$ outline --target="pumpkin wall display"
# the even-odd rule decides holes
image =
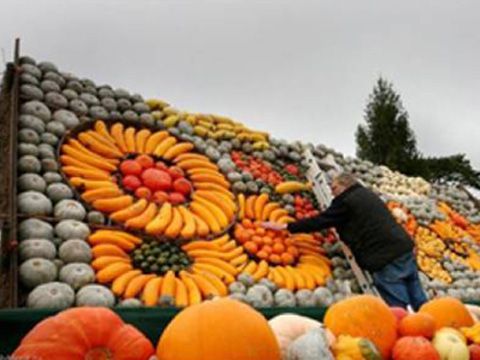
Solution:
[[[277,232],[263,229],[260,223],[267,220],[285,223],[319,214],[319,207],[305,175],[308,166],[302,154],[307,147],[312,151],[329,177],[341,169],[353,172],[363,183],[381,195],[399,221],[417,242],[417,257],[423,281],[431,296],[448,295],[466,300],[480,299],[478,282],[480,229],[478,211],[462,190],[432,185],[422,179],[410,178],[364,161],[347,157],[327,147],[276,139],[265,132],[253,130],[228,117],[182,111],[159,99],[145,100],[139,95],[62,72],[51,62],[37,62],[29,57],[21,57],[20,111],[18,135],[18,210],[21,220],[18,227],[20,265],[19,276],[26,306],[64,308],[76,305],[131,306],[188,306],[210,298],[228,296],[256,307],[326,306],[360,292],[360,288],[332,232],[292,235],[285,231]]]

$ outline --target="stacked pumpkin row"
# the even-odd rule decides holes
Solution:
[[[115,123],[109,129],[103,121],[96,121],[94,130],[83,131],[63,145],[60,159],[63,164],[62,170],[70,179],[72,185],[83,190],[81,197],[95,209],[107,213],[112,220],[124,224],[126,228],[142,230],[151,235],[163,235],[170,238],[182,237],[188,239],[197,236],[205,237],[210,234],[218,234],[225,230],[234,218],[236,208],[232,194],[229,190],[229,183],[219,171],[216,165],[212,163],[204,155],[189,153],[194,145],[184,142],[177,143],[177,139],[164,130],[152,133],[149,129],[138,130],[133,127],[124,128],[123,124]],[[145,154],[171,162],[188,174],[193,186],[191,201],[188,205],[173,206],[169,201],[159,207],[155,202],[139,199],[124,192],[114,175],[121,160],[124,156],[134,154]]]

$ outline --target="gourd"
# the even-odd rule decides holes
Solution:
[[[47,186],[46,182],[40,175],[31,173],[27,173],[20,176],[17,181],[17,184],[20,191],[30,191],[30,190],[38,192],[45,192],[45,190]]]
[[[60,259],[67,263],[90,263],[92,258],[92,254],[90,246],[83,240],[75,239],[70,239],[61,244],[59,248],[59,255]]]
[[[39,192],[35,191],[27,191],[19,194],[18,197],[18,210],[19,212],[29,216],[39,215],[43,215],[45,216],[51,214],[52,210],[52,204],[50,200],[43,194]]]
[[[237,280],[238,281],[248,288],[254,285],[255,282],[253,278],[250,274],[244,273],[240,273],[242,274],[238,275]]]
[[[62,181],[62,177],[60,174],[53,172],[47,172],[43,174],[43,177],[47,184],[58,183]]]
[[[67,220],[63,220],[58,223],[55,227],[55,231],[57,236],[65,240],[72,239],[86,239],[90,234],[90,229],[86,224],[76,220],[68,219]]]
[[[453,329],[446,327],[441,330],[437,331],[434,337],[432,342],[434,347],[437,351],[440,356],[440,359],[445,360],[469,360],[469,351],[465,341],[462,334],[459,333]]]
[[[59,282],[52,282],[37,286],[34,290],[32,290],[28,296],[27,301],[27,307],[34,308],[64,309],[73,305],[75,296],[73,289],[67,284]]]
[[[39,150],[36,145],[31,143],[26,143],[22,142],[18,144],[17,152],[18,151],[18,156],[31,155],[37,157],[39,154]]]
[[[55,205],[54,210],[54,214],[55,218],[60,219],[71,219],[80,221],[84,219],[86,215],[86,211],[82,204],[75,200],[65,199],[60,201]]]
[[[313,295],[314,298],[317,306],[322,307],[326,307],[330,306],[333,302],[334,301],[332,292],[327,288],[323,287],[319,287],[314,290]]]
[[[126,299],[121,301],[118,305],[118,307],[129,308],[138,308],[143,306],[143,304],[141,300],[134,298],[129,298],[131,299]]]
[[[55,151],[52,145],[45,143],[40,143],[42,144],[38,145],[38,155],[40,159],[54,159],[56,158],[55,153]]]
[[[297,291],[295,295],[297,302],[298,306],[303,307],[312,307],[316,305],[316,300],[311,290],[306,289],[302,289],[298,291]]]
[[[54,120],[60,122],[64,125],[66,129],[71,129],[79,125],[81,123],[80,122],[77,116],[72,112],[68,110],[61,109],[54,112],[53,117]]]
[[[51,260],[55,259],[56,253],[56,249],[54,244],[50,240],[44,239],[29,239],[21,242],[19,246],[19,253],[21,260],[26,260],[32,258],[41,258]]]
[[[104,286],[95,284],[93,285],[87,285],[81,288],[78,292],[76,296],[76,306],[94,306],[113,307],[115,304],[115,299],[114,295],[111,290]]]
[[[148,360],[154,353],[154,349],[151,343],[141,332],[131,325],[125,324],[119,316],[109,309],[105,308],[83,307],[65,310],[54,316],[47,318],[39,323],[25,336],[17,349],[13,353],[11,357],[21,359],[125,359]]]
[[[442,298],[434,299],[424,304],[419,310],[420,313],[426,313],[431,315],[435,320],[436,326],[436,330],[446,327],[460,328],[463,327],[469,327],[473,325],[473,319],[465,305],[460,301],[452,297],[444,297]]]
[[[384,358],[388,358],[397,338],[397,321],[387,305],[379,298],[369,295],[354,296],[336,303],[328,309],[325,315],[324,322],[325,326],[336,336],[343,335],[366,338],[373,342],[381,353]]]
[[[51,133],[59,137],[61,137],[65,134],[66,130],[66,128],[64,124],[62,122],[58,121],[50,121],[46,126],[46,130]]]
[[[249,289],[246,294],[247,301],[255,308],[260,308],[271,307],[273,304],[273,297],[271,292],[266,286],[262,285],[255,285]]]
[[[229,285],[228,290],[229,288],[229,293],[232,294],[237,293],[246,294],[247,290],[246,286],[242,283],[237,281],[230,284]]]
[[[280,289],[275,293],[274,297],[274,301],[276,306],[281,307],[295,307],[296,305],[296,300],[295,296],[290,290],[284,289]]]
[[[97,224],[101,225],[105,223],[105,217],[101,212],[97,211],[91,211],[87,213],[87,222],[91,224]]]
[[[333,351],[337,360],[383,360],[378,350],[374,344],[370,340],[363,338],[353,337],[346,335],[340,335],[336,342],[333,346]]]
[[[50,183],[46,189],[46,193],[49,198],[55,203],[65,199],[70,199],[74,196],[73,192],[70,187],[65,184],[61,183]]]
[[[248,305],[226,298],[222,298],[217,300],[204,302],[187,308],[178,314],[169,324],[161,336],[157,349],[157,358],[164,360],[198,360],[231,359],[234,353],[236,360],[252,360],[256,359],[269,360],[281,360],[280,350],[274,334],[265,318]]]
[[[45,130],[45,123],[39,118],[32,115],[20,115],[19,120],[19,124],[21,128],[29,128],[35,131],[39,134],[43,133]]]
[[[325,332],[320,328],[315,328],[300,336],[289,345],[287,352],[286,360],[309,360],[318,359],[333,360],[335,359],[331,353]]]
[[[432,360],[440,360],[440,357],[437,351],[433,346],[428,340],[420,336],[416,337],[408,336],[402,338],[398,340],[393,349],[392,355],[393,360],[409,360],[413,359]]]
[[[51,112],[47,106],[43,103],[39,101],[35,100],[34,100],[26,102],[22,105],[20,110],[21,114],[32,115],[39,118],[45,122],[45,123],[49,121],[51,118]]]
[[[64,108],[68,106],[68,100],[62,95],[58,93],[54,92],[50,92],[45,95],[44,100],[45,104],[49,106],[50,108],[55,109],[60,109]]]
[[[32,218],[30,219],[24,220],[19,224],[18,231],[18,235],[20,240],[33,239],[39,238],[53,240],[54,236],[53,226],[42,220]]]
[[[42,89],[35,85],[29,84],[22,84],[20,87],[20,95],[22,99],[31,100],[42,100],[44,96]]]
[[[51,158],[45,158],[41,160],[41,164],[42,170],[44,173],[47,172],[57,172],[59,169],[59,165],[57,161],[55,159]]]
[[[40,139],[43,143],[46,143],[50,145],[55,146],[58,144],[59,140],[59,138],[55,135],[49,132],[44,132],[46,133],[41,134]]]
[[[76,290],[87,284],[95,282],[95,273],[92,268],[88,265],[84,263],[71,263],[62,267],[60,271],[59,276],[60,281],[64,282],[68,284],[75,290]]]
[[[36,157],[32,155],[25,155],[19,158],[17,165],[18,167],[18,171],[21,173],[40,173],[42,169],[40,160]]]
[[[57,268],[53,262],[49,260],[41,258],[32,258],[27,260],[20,265],[19,272],[20,282],[21,280],[22,284],[28,288],[33,288],[36,286],[53,281],[57,278]]]

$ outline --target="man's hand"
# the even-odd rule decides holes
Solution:
[[[271,222],[262,222],[261,225],[263,228],[276,231],[279,231],[287,229],[287,224],[282,224]]]

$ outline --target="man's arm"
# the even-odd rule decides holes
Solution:
[[[333,202],[326,210],[319,215],[314,217],[301,220],[288,224],[287,229],[289,231],[292,233],[307,232],[313,232],[328,228],[337,226],[345,222],[347,217],[347,212],[348,210],[344,203],[340,201]]]

